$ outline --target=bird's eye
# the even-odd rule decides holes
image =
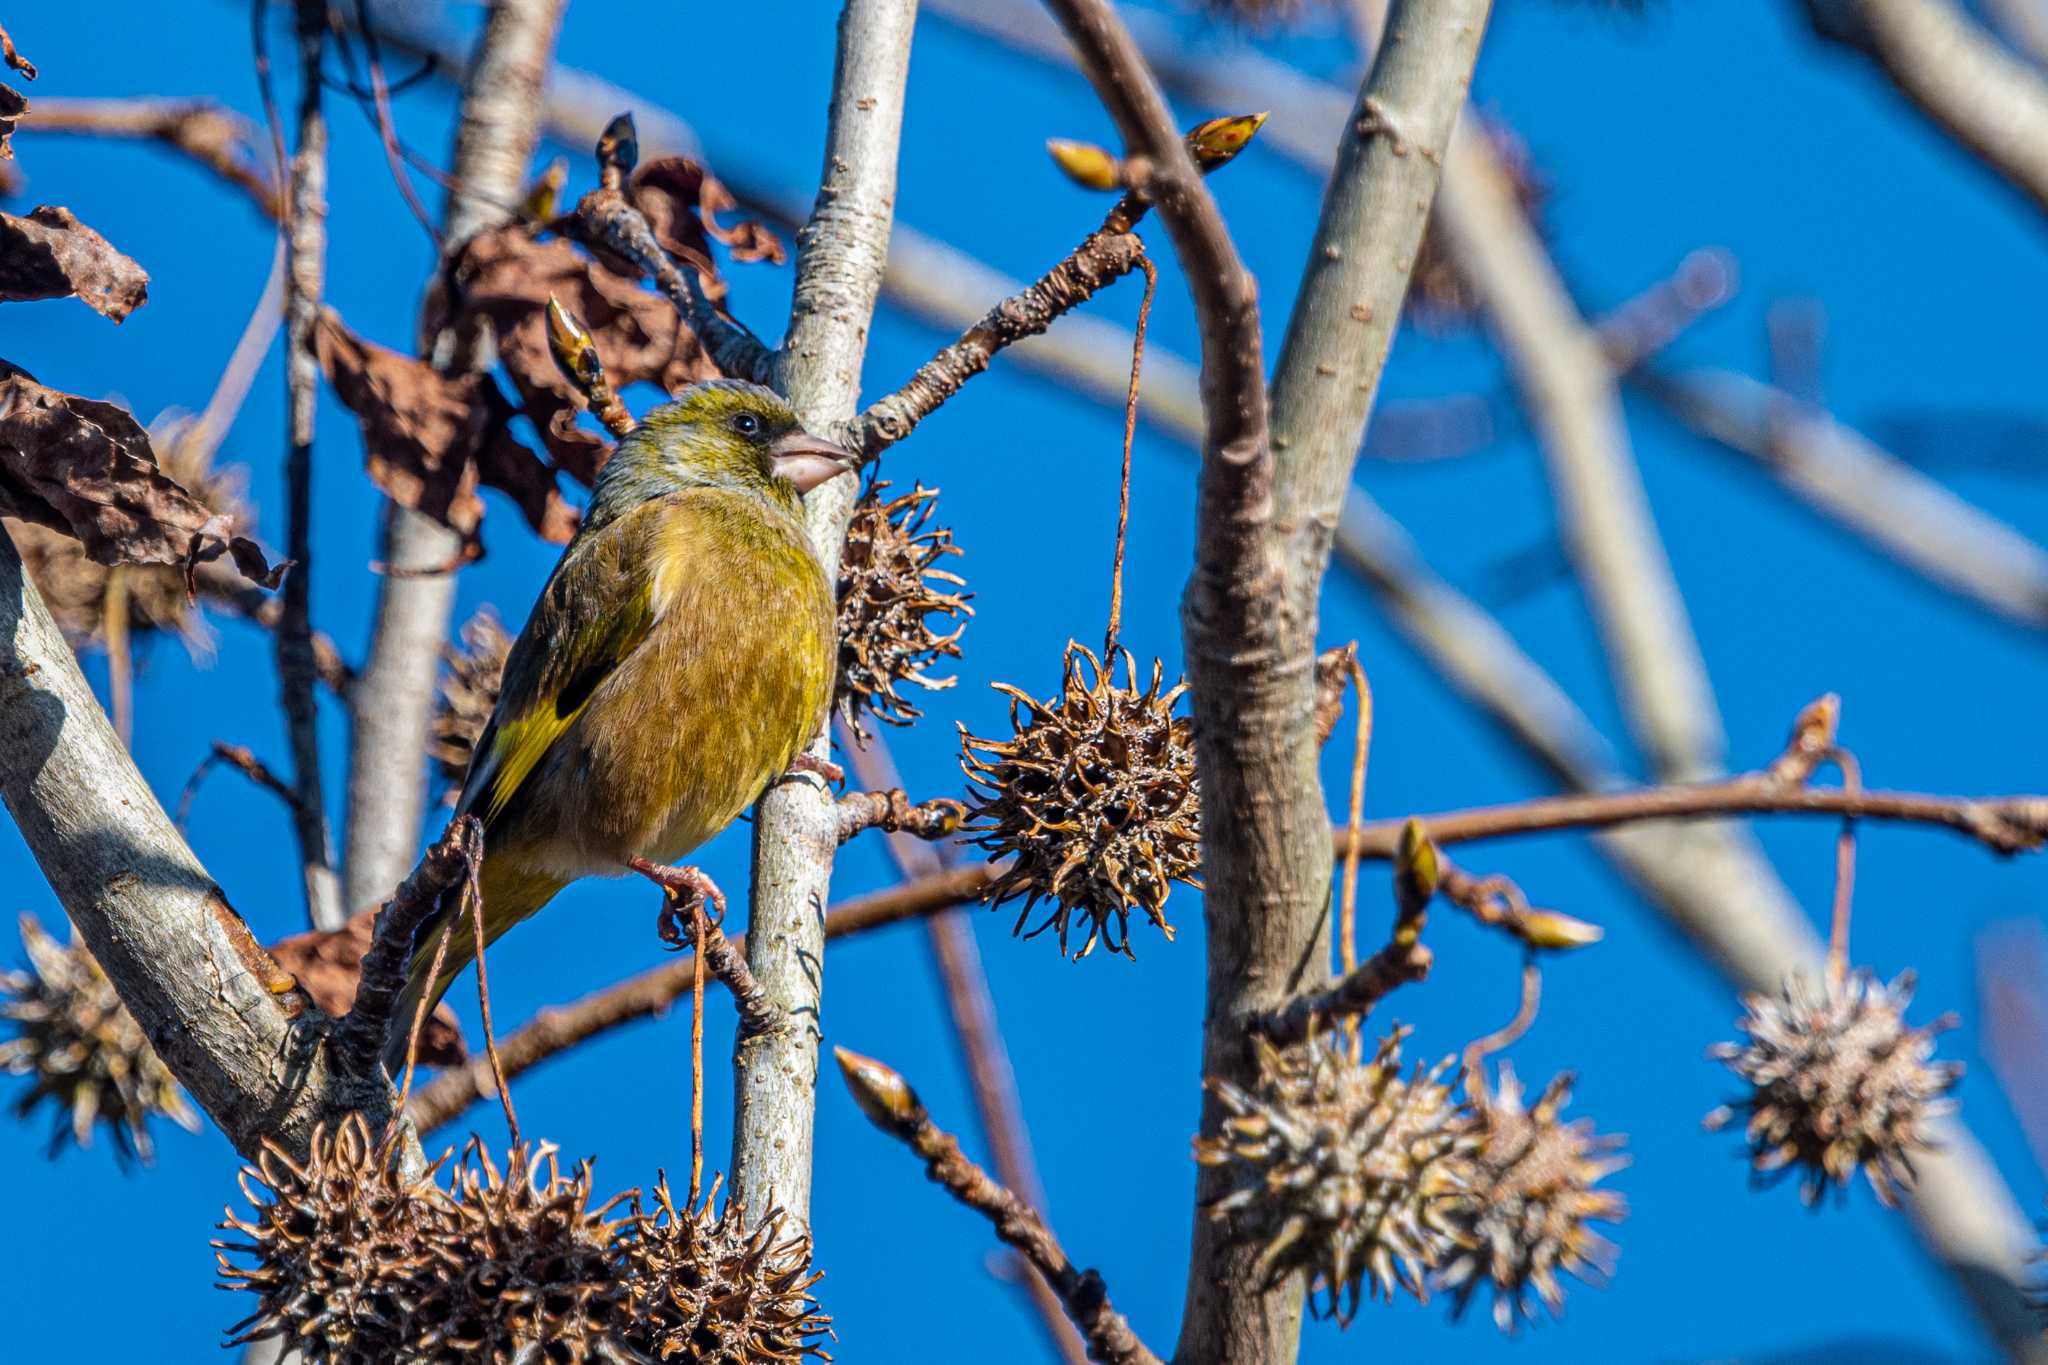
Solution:
[[[761,419],[755,414],[748,412],[740,412],[731,419],[732,428],[739,434],[750,438],[759,434],[762,429]]]

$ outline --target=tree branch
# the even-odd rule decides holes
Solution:
[[[998,1180],[1035,1210],[1048,1208],[1023,1117],[1010,1058],[966,908],[956,905],[937,912],[926,921],[928,941],[944,990],[948,1011],[966,1068],[986,1143],[992,1155]],[[1016,1279],[1025,1288],[1053,1350],[1069,1365],[1085,1365],[1086,1351],[1055,1290],[1042,1275],[1021,1267]],[[865,785],[887,787],[902,780],[888,746],[878,733],[862,745],[841,720],[835,727],[855,775]],[[946,874],[948,855],[958,855],[956,846],[941,850],[917,838],[892,833],[887,842],[899,873],[908,881]]]
[[[777,365],[779,387],[810,431],[835,434],[855,415],[860,369],[888,247],[915,0],[848,0],[842,13],[825,151],[816,204],[800,239],[790,323]],[[732,1196],[756,1218],[780,1207],[798,1226],[809,1223],[824,934],[823,915],[837,843],[837,812],[823,782],[811,776],[773,785],[756,808],[748,961],[766,992],[797,1026],[746,1040],[736,1048]],[[849,477],[820,485],[806,500],[809,533],[828,582],[834,582],[856,491]],[[829,759],[830,738],[820,733],[807,748],[816,758]]]
[[[1968,151],[2044,211],[2048,211],[2048,77],[2005,50],[1950,0],[1806,0],[1806,12],[1817,34],[1871,59],[1911,103]]]
[[[375,621],[355,696],[345,853],[346,905],[359,908],[384,898],[410,865],[418,843],[426,785],[427,742],[442,649],[449,636],[461,542],[459,534],[410,509],[387,505],[383,560],[394,571],[380,577]],[[507,217],[505,206],[518,201],[538,137],[542,88],[566,0],[494,0],[467,71],[442,229],[443,263],[478,231]],[[460,375],[489,364],[489,339],[479,338],[485,354],[462,354],[453,333],[431,339],[430,358],[437,368]]]
[[[854,792],[841,797],[837,801],[837,841],[842,844],[863,831],[878,828],[889,834],[908,834],[924,840],[945,839],[956,833],[965,817],[966,807],[962,802],[947,798],[937,798],[914,804],[899,786],[886,789]]]
[[[0,536],[0,793],[25,841],[80,934],[165,1063],[240,1152],[252,1157],[266,1136],[301,1151],[315,1123],[359,1110],[375,1125],[388,1118],[393,1097],[387,1084],[340,1071],[320,1043],[324,1021],[258,943],[174,828],[106,719],[11,543]]]
[[[500,1057],[508,1080],[618,1026],[663,1014],[678,999],[691,993],[693,974],[692,954],[680,954],[674,959],[564,1005],[545,1007],[529,1022],[500,1041]],[[847,901],[824,916],[827,941],[942,911],[978,894],[979,881],[970,890],[952,894],[943,885],[929,884],[891,888]],[[463,1066],[443,1072],[413,1095],[407,1110],[422,1132],[430,1132],[458,1118],[470,1104],[496,1094],[487,1058],[478,1057]],[[729,939],[736,951],[746,952],[744,934]],[[960,871],[980,873],[980,866]]]
[[[1639,368],[1627,380],[1695,432],[1762,467],[1790,493],[1879,550],[1979,608],[2032,629],[2048,629],[2048,552],[2005,522],[1965,500],[1830,416],[1766,385],[1731,371],[1697,371],[1678,375]]]
[[[153,139],[181,153],[243,191],[261,213],[275,221],[281,217],[282,201],[277,187],[260,159],[258,131],[239,114],[214,100],[152,97],[128,98],[59,98],[37,98],[33,119],[25,122],[18,131],[28,134],[68,134]]]
[[[325,32],[325,7],[314,0],[300,0],[297,9],[302,88],[295,153],[290,164],[287,203],[286,373],[289,429],[285,476],[287,491],[287,555],[295,564],[283,587],[275,654],[293,764],[293,819],[299,847],[308,915],[314,929],[337,929],[346,920],[326,816],[318,728],[317,672],[310,619],[312,557],[312,461],[320,376],[312,345],[324,274],[327,157],[327,131],[321,107],[321,69]]]
[[[1485,0],[1410,0],[1393,13],[1391,42],[1362,89],[1345,133],[1276,374],[1269,434],[1255,291],[1202,184],[1195,179],[1136,44],[1104,3],[1051,0],[1087,75],[1122,130],[1129,153],[1155,165],[1150,183],[1194,293],[1202,332],[1204,435],[1196,559],[1182,608],[1203,790],[1204,875],[1209,964],[1203,1074],[1250,1076],[1245,1024],[1299,989],[1303,972],[1328,956],[1326,905],[1331,863],[1313,730],[1316,604],[1344,494],[1433,195],[1440,158],[1462,100],[1489,7]],[[1298,1351],[1301,1283],[1266,1290],[1250,1264],[1258,1253],[1197,1214],[1178,1360],[1286,1362]],[[1199,1196],[1218,1192],[1205,1178]]]
[[[1099,1272],[1076,1269],[1037,1211],[963,1155],[956,1138],[938,1128],[904,1079],[883,1064],[838,1047],[834,1052],[849,1088],[864,1114],[882,1131],[904,1143],[926,1163],[927,1176],[965,1206],[988,1217],[1000,1239],[1022,1253],[1051,1286],[1088,1345],[1090,1358],[1108,1365],[1161,1365],[1159,1359],[1138,1339],[1125,1318],[1113,1308]]]

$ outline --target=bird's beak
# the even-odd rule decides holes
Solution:
[[[780,437],[768,448],[775,474],[791,482],[800,493],[807,493],[830,479],[854,470],[855,456],[842,447],[798,429]]]

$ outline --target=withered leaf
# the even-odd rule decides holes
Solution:
[[[340,929],[308,931],[283,939],[268,950],[279,966],[292,974],[318,1007],[331,1017],[339,1018],[351,1009],[360,984],[361,964],[373,941],[376,908],[355,913]],[[452,1066],[466,1060],[466,1048],[457,1017],[449,1005],[440,1003],[422,1027],[417,1061],[431,1066]]]
[[[215,512],[161,470],[147,434],[129,413],[114,404],[81,398],[46,387],[15,366],[0,359],[0,501],[13,516],[74,535],[93,559],[102,564],[168,564],[184,566],[188,574],[200,563],[228,553],[242,575],[271,589],[277,586],[290,562],[271,567],[255,542],[234,533],[234,517]]]
[[[633,204],[643,212],[664,250],[699,269],[708,297],[722,303],[725,291],[723,282],[716,277],[707,236],[726,245],[735,260],[745,262],[765,261],[780,265],[786,258],[781,241],[770,229],[756,220],[741,220],[728,227],[717,222],[717,215],[739,207],[732,193],[702,165],[686,157],[665,157],[645,163],[633,177],[630,185]]]
[[[141,267],[63,207],[43,205],[24,217],[0,213],[0,302],[56,298],[74,294],[98,312],[118,323],[146,301],[149,276]]]
[[[465,246],[452,271],[461,314],[450,317],[445,295],[430,301],[428,328],[450,322],[459,327],[487,319],[496,337],[501,363],[559,466],[587,485],[610,451],[607,441],[574,425],[584,401],[555,365],[547,338],[545,308],[551,293],[589,330],[614,390],[648,380],[673,393],[692,383],[719,375],[714,363],[668,301],[602,261],[585,256],[564,240],[538,240],[522,227],[510,226],[480,233]]]
[[[12,159],[13,155],[10,139],[18,121],[29,110],[29,101],[20,92],[5,84],[0,82],[0,160]]]
[[[393,501],[431,517],[461,534],[474,552],[484,505],[476,492],[481,483],[501,489],[514,499],[533,528],[550,541],[564,542],[574,530],[577,515],[558,491],[552,472],[510,432],[508,424],[515,411],[488,374],[446,375],[424,362],[370,342],[350,331],[332,310],[323,310],[315,334],[315,352],[326,376],[361,425],[370,477]]]

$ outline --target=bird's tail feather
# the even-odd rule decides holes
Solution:
[[[477,953],[475,926],[458,897],[431,916],[417,933],[407,981],[393,1010],[384,1055],[386,1068],[395,1080],[403,1070],[412,1022],[423,1000],[430,1011]],[[544,906],[567,882],[486,856],[481,873],[485,946],[496,941],[503,933]],[[444,934],[449,940],[438,975],[432,971],[439,941]]]

